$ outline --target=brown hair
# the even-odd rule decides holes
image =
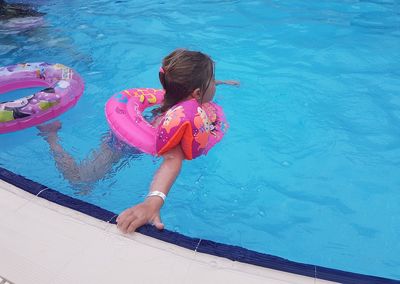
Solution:
[[[165,57],[162,62],[162,69],[159,73],[159,79],[166,93],[165,94],[163,103],[161,107],[155,110],[156,113],[163,113],[178,103],[188,98],[195,89],[199,88],[201,93],[201,101],[210,83],[214,78],[214,63],[209,56],[200,52],[183,49],[177,49]]]

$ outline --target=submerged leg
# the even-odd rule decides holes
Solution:
[[[118,149],[115,149],[105,141],[101,144],[100,148],[96,150],[86,159],[82,162],[79,163],[64,149],[59,140],[58,131],[61,127],[61,123],[57,121],[45,125],[41,125],[37,127],[40,131],[40,135],[48,142],[52,154],[55,160],[57,167],[65,179],[66,179],[73,184],[93,183],[105,177],[111,170],[114,165],[119,162],[123,155],[122,151]]]

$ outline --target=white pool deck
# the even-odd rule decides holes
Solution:
[[[278,271],[238,262],[193,251],[137,233],[126,235],[121,234],[114,225],[48,201],[30,194],[12,185],[0,180],[0,283],[29,284],[66,283],[70,284],[89,283],[103,284],[118,283],[155,283],[159,284],[200,283],[261,283],[282,284],[286,283],[311,284],[334,283],[321,280]]]

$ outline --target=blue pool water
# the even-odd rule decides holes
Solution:
[[[109,131],[104,115],[104,103],[114,92],[131,87],[159,87],[158,70],[162,57],[177,47],[185,47],[209,53],[216,62],[217,78],[241,80],[241,88],[220,86],[215,100],[223,106],[230,125],[228,135],[206,156],[186,163],[162,210],[162,217],[168,229],[190,236],[231,244],[297,261],[362,273],[400,279],[400,83],[400,2],[395,0],[297,1],[201,1],[115,1],[95,0],[87,1],[33,1],[46,14],[44,26],[31,31],[0,35],[0,65],[37,61],[58,62],[72,67],[82,75],[86,83],[84,95],[75,107],[60,117],[62,128],[59,133],[63,145],[77,160],[84,160]],[[105,178],[94,184],[71,186],[58,171],[47,145],[33,128],[0,136],[0,166],[70,195],[95,204],[112,211],[119,212],[142,199],[161,160],[145,155],[130,155],[121,160]],[[2,100],[16,94],[1,95]]]

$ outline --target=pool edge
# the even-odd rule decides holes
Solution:
[[[189,237],[167,230],[159,231],[151,226],[147,225],[140,228],[138,232],[144,235],[197,252],[224,258],[231,260],[266,268],[319,279],[343,283],[400,283],[399,280],[385,278],[355,273],[302,263],[292,261],[275,256],[256,252],[241,247],[217,243],[212,241]],[[114,224],[117,214],[104,209],[97,206],[63,194],[36,182],[0,167],[0,179],[38,197],[82,213],[103,221]]]

